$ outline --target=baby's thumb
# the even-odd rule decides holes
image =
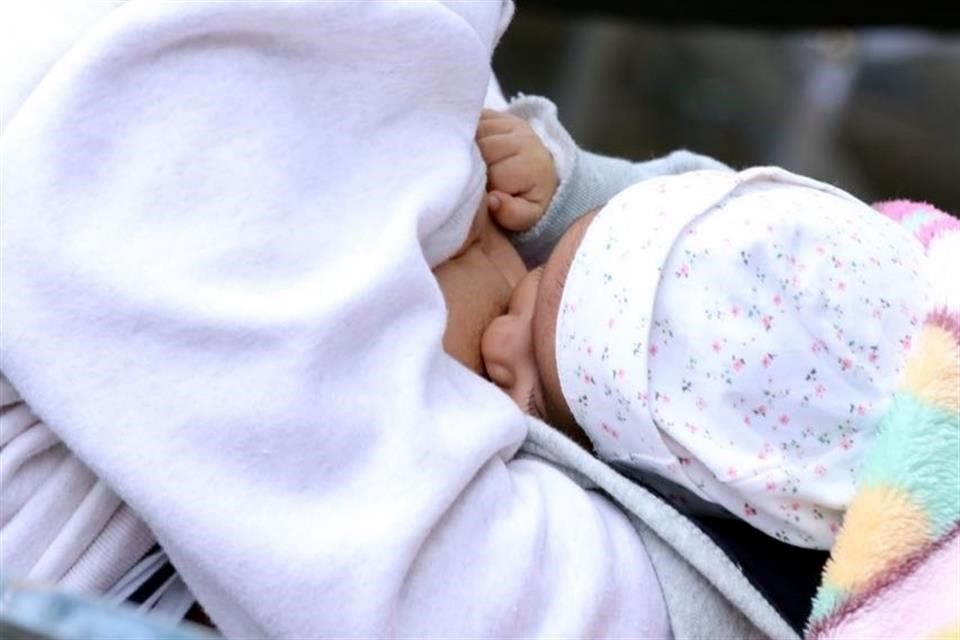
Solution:
[[[544,212],[542,205],[531,202],[521,197],[516,197],[501,191],[493,191],[488,194],[488,208],[493,219],[502,227],[508,230],[518,232],[526,231],[535,225]]]

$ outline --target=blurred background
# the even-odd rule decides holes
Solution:
[[[960,30],[939,28],[933,23],[896,24],[896,20],[872,20],[873,24],[857,24],[857,18],[812,20],[813,24],[767,17],[687,21],[680,15],[651,17],[641,10],[627,9],[592,13],[570,4],[517,0],[517,14],[495,53],[494,66],[506,96],[522,93],[545,95],[557,104],[561,119],[580,146],[591,151],[641,160],[682,147],[710,155],[736,167],[771,163],[837,185],[868,201],[897,198],[926,200],[956,215],[960,212]]]

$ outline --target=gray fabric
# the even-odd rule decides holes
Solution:
[[[523,451],[551,461],[572,472],[571,476],[583,485],[592,484],[602,489],[630,515],[648,548],[663,589],[675,637],[679,640],[716,640],[720,638],[769,638],[798,640],[799,636],[753,586],[734,563],[696,525],[642,487],[619,475],[611,468],[541,421],[529,418],[529,430]]]
[[[713,640],[760,640],[769,638],[755,626],[669,545],[637,518],[632,516],[632,521],[637,529],[654,566],[663,593],[674,638],[680,640],[699,638],[709,638]]]
[[[577,150],[573,160],[573,166],[570,178],[561,183],[544,217],[530,230],[516,235],[511,239],[528,265],[538,265],[543,263],[556,243],[570,224],[586,212],[605,203],[618,192],[635,183],[658,176],[678,174],[700,169],[711,169],[731,171],[729,167],[711,158],[683,150],[678,150],[660,158],[636,163]]]

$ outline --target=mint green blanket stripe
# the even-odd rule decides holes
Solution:
[[[849,594],[833,585],[821,584],[814,601],[808,624],[813,624],[829,615],[834,611],[847,599]]]
[[[954,412],[931,406],[910,394],[902,392],[895,395],[886,415],[879,424],[879,436],[867,454],[859,478],[858,487],[883,486],[893,487],[905,493],[926,510],[933,527],[932,535],[939,537],[960,521],[960,415]]]

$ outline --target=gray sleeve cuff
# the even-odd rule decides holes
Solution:
[[[567,228],[578,218],[588,211],[604,204],[618,192],[635,183],[652,177],[677,174],[700,169],[707,169],[731,171],[729,167],[711,158],[684,150],[675,151],[663,157],[636,163],[618,158],[604,156],[580,150],[560,122],[556,106],[545,97],[521,95],[510,102],[509,111],[525,119],[541,139],[553,158],[559,181],[559,187],[547,211],[534,227],[524,232],[511,235],[511,239],[528,266],[532,267],[543,263]]]
[[[575,220],[591,209],[601,206],[616,194],[628,186],[656,176],[671,175],[704,169],[732,171],[729,167],[711,158],[684,150],[675,151],[663,157],[643,162],[633,163],[622,159],[603,156],[577,149],[573,156],[569,175],[561,183],[546,213],[536,225],[528,231],[513,235],[511,239],[528,266],[542,264],[565,231]]]

